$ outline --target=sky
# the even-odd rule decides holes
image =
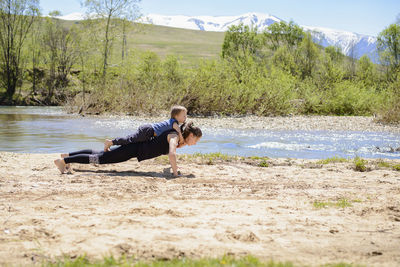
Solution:
[[[286,21],[292,20],[299,25],[316,26],[348,31],[375,36],[376,36],[386,27],[396,21],[396,17],[400,14],[400,0],[315,0],[242,0],[198,0],[194,1],[188,0],[141,0],[139,7],[143,15],[151,13],[166,15],[182,15],[193,16],[206,15],[215,16],[238,15],[251,12],[263,13],[273,15]],[[40,5],[42,9],[42,14],[47,15],[49,11],[60,10],[63,16],[76,12],[86,12],[81,6],[80,0],[41,0]]]

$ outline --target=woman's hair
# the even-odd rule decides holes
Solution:
[[[187,111],[188,110],[184,107],[179,105],[176,105],[172,107],[171,110],[171,118],[174,118],[183,111]]]
[[[198,137],[202,137],[202,132],[200,128],[195,126],[194,126],[192,121],[188,122],[181,125],[181,130],[183,138],[186,139],[189,135],[191,132],[194,136]]]

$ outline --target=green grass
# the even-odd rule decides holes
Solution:
[[[398,171],[400,171],[400,164],[395,164],[397,165],[392,165],[392,169]]]
[[[344,158],[340,157],[338,157],[334,156],[334,157],[323,159],[316,162],[318,164],[322,164],[339,163],[348,162],[348,160]]]
[[[216,153],[199,153],[189,154],[177,155],[177,160],[180,161],[194,162],[197,163],[211,165],[215,164],[217,162],[229,162],[238,161],[245,158],[242,157],[229,155],[218,152],[214,152]],[[169,163],[169,159],[168,156],[164,155],[157,158],[155,160],[161,163],[165,164]]]
[[[363,172],[367,171],[368,169],[366,165],[368,162],[368,161],[359,157],[355,157],[354,160],[354,168],[356,171]]]
[[[315,201],[313,202],[313,206],[318,209],[326,208],[331,207],[342,208],[351,207],[352,205],[352,203],[358,203],[362,201],[357,199],[355,200],[350,200],[343,198],[342,198],[335,201]]]
[[[263,167],[269,167],[269,165],[267,161],[266,160],[262,160],[259,164],[258,166]]]
[[[189,65],[201,59],[219,58],[224,37],[224,32],[210,32],[175,28],[155,25],[141,25],[142,31],[138,32],[132,32],[128,37],[129,48],[133,48],[145,51],[146,50],[150,50],[158,54],[162,59],[167,55],[178,55],[181,59],[181,63]]]
[[[232,156],[218,152],[214,152],[216,153],[204,153],[206,154],[200,153],[196,153],[189,155],[185,155],[185,158],[191,160],[195,160],[195,159],[199,160],[203,163],[205,163],[209,165],[213,165],[216,162],[221,162],[219,161],[226,162],[230,162],[238,160],[242,158],[237,156]]]
[[[200,164],[214,165],[215,163],[222,162],[243,162],[255,166],[264,167],[268,167],[271,165],[268,163],[269,157],[264,157],[254,156],[248,157],[234,156],[225,154],[218,152],[213,153],[199,153],[189,154],[177,155],[177,160],[180,161],[192,162]],[[168,156],[163,155],[154,160],[163,164],[168,164],[169,162]]]
[[[182,159],[191,161],[195,161],[199,163],[204,163],[208,165],[212,165],[216,163],[217,162],[228,162],[243,161],[252,165],[262,167],[269,167],[269,163],[266,161],[270,159],[267,157],[263,157],[255,156],[247,157],[233,156],[225,154],[218,152],[214,153],[197,153],[186,155],[179,156],[179,159]]]
[[[124,257],[117,259],[111,256],[103,258],[103,260],[91,261],[86,256],[82,256],[72,260],[67,258],[54,262],[47,261],[42,263],[42,266],[49,267],[65,267],[94,266],[98,267],[102,266],[106,267],[111,266],[123,266],[146,267],[218,267],[222,266],[241,267],[286,267],[305,266],[303,265],[296,265],[290,262],[276,262],[271,260],[266,262],[264,262],[253,256],[247,256],[239,258],[236,258],[228,256],[224,256],[220,258],[208,259],[190,259],[186,258],[167,260],[155,260],[150,262],[138,261],[133,258]],[[344,263],[338,263],[336,264],[331,264],[321,265],[319,266],[332,267],[354,267],[359,265],[348,264]]]
[[[387,168],[391,168],[392,165],[389,163],[385,161],[379,161],[377,165],[379,166],[377,167]]]
[[[377,165],[379,166],[377,167],[388,168],[392,169],[396,171],[400,171],[400,164],[392,164],[388,162],[384,161],[379,161]]]
[[[250,158],[248,159],[255,160],[268,160],[269,158],[270,157],[265,157],[255,156],[251,156],[247,158]]]
[[[253,156],[249,156],[251,157],[244,158],[252,164],[256,163],[257,166],[262,167],[269,167],[269,163],[266,161],[270,159],[267,157]]]

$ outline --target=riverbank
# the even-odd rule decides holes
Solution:
[[[344,262],[377,266],[397,266],[400,261],[400,196],[399,161],[368,160],[365,164],[367,172],[357,171],[354,161],[337,162],[333,159],[329,161],[253,158],[242,159],[219,156],[180,156],[178,162],[184,177],[173,179],[167,175],[169,164],[165,157],[139,163],[134,160],[118,164],[97,167],[89,165],[76,165],[74,174],[60,175],[53,164],[56,154],[21,154],[0,152],[1,223],[0,230],[0,264],[24,265],[55,259],[64,255],[72,258],[85,254],[91,259],[97,259],[109,255],[134,255],[141,259],[187,257],[191,258],[218,257],[225,254],[239,256],[250,254],[266,260],[271,259],[315,266],[320,264]]]
[[[266,117],[254,116],[232,117],[188,117],[188,120],[192,120],[201,127],[206,127],[232,129],[286,130],[327,131],[349,131],[372,132],[385,132],[400,133],[400,124],[384,124],[377,121],[375,117],[371,116],[328,116],[312,115],[308,116],[296,115],[294,116],[282,116]],[[168,116],[166,113],[165,116],[152,117],[146,116],[140,117],[136,116],[132,116],[133,120],[139,119],[137,120],[156,121],[165,120]],[[120,116],[112,115],[112,117],[118,117]]]

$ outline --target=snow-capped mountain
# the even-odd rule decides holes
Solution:
[[[184,16],[180,15],[174,16],[168,16],[156,14],[150,14],[141,18],[140,22],[165,26],[197,30],[214,31],[226,31],[230,26],[242,23],[246,25],[254,25],[261,31],[265,29],[271,24],[282,21],[278,17],[266,14],[256,13],[248,13],[238,16]],[[376,37],[340,30],[330,29],[326,28],[300,25],[304,30],[312,32],[313,37],[315,41],[325,47],[330,45],[340,47],[344,54],[358,58],[365,54],[367,54],[373,61],[377,62],[376,45]]]
[[[314,41],[325,47],[330,46],[335,46],[340,47],[343,53],[347,55],[352,57],[359,58],[364,55],[368,55],[373,62],[378,62],[378,57],[376,44],[377,38],[372,36],[359,34],[351,32],[341,30],[337,30],[319,27],[301,26],[305,31],[309,31],[312,33]]]
[[[138,22],[164,26],[196,30],[225,32],[230,26],[242,24],[256,26],[261,31],[265,29],[272,24],[283,20],[273,15],[258,13],[248,13],[237,16],[190,16],[178,15],[170,16],[155,14],[149,14],[139,19]],[[299,25],[306,31],[311,32],[315,41],[325,47],[330,45],[340,47],[343,53],[349,56],[359,58],[365,54],[369,56],[373,62],[377,62],[378,60],[376,45],[376,37],[340,30],[331,29],[319,27]],[[59,17],[60,19],[71,20],[76,20],[83,19],[84,15],[77,13],[73,13],[68,15]]]
[[[74,12],[76,13],[72,13],[67,15],[57,17],[58,19],[67,20],[83,20],[84,18],[84,14],[78,12]]]
[[[280,19],[271,15],[256,13],[248,13],[243,15],[235,16],[185,16],[181,15],[173,16],[168,16],[156,14],[150,14],[141,18],[140,21],[144,23],[150,23],[155,25],[159,25],[180,28],[190,29],[194,30],[215,31],[223,32],[228,30],[229,27],[233,25],[238,25],[242,23],[246,25],[252,25],[256,26],[260,29],[263,29],[274,23],[282,21]]]

